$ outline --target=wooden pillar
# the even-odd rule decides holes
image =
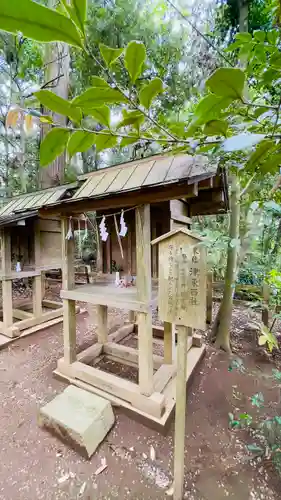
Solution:
[[[151,234],[150,225],[150,205],[147,204],[136,208],[136,250],[137,288],[138,300],[149,304],[151,300],[151,249],[150,238]],[[138,328],[138,350],[139,384],[141,393],[148,396],[152,394],[153,390],[153,360],[152,319],[151,312],[146,313],[140,312],[137,314]]]
[[[128,228],[127,239],[128,243],[127,250],[127,274],[131,279],[132,275],[132,227],[131,218],[128,223]],[[135,312],[133,311],[129,311],[128,315],[128,319],[129,323],[135,323],[136,317]]]
[[[42,278],[40,273],[40,276],[35,276],[33,279],[33,312],[34,316],[38,318],[42,316]],[[35,270],[40,269],[41,261],[41,254],[40,231],[40,220],[36,219],[34,222],[34,258]]]
[[[12,297],[12,280],[3,279],[2,284],[2,296],[3,314],[3,318],[4,330],[8,330],[13,324]],[[3,228],[1,232],[2,245],[2,271],[4,276],[11,274],[11,236],[9,228]]]
[[[98,331],[97,329],[98,342],[102,344],[106,343],[108,338],[107,323],[107,316],[108,310],[107,306],[103,305],[97,305],[96,308],[97,319],[97,323]]]
[[[173,345],[172,324],[168,322],[164,322],[164,364],[172,364],[173,360]]]
[[[212,322],[212,308],[213,296],[212,292],[213,280],[213,274],[211,271],[207,273],[207,299],[206,303],[207,307],[207,311],[206,320],[207,324],[211,324]]]
[[[264,324],[264,325],[268,327],[269,325],[269,304],[270,292],[270,288],[268,284],[267,283],[263,283],[262,293],[263,297],[263,302],[262,317],[262,321]]]
[[[63,299],[63,325],[64,347],[64,361],[70,364],[76,360],[76,325],[75,302],[74,300]],[[74,253],[75,251],[74,238],[66,239],[69,226],[69,219],[63,216],[61,225],[62,245],[62,288],[65,290],[70,290],[74,288],[75,284],[74,261]]]
[[[177,367],[176,390],[176,403],[175,426],[174,458],[174,493],[173,500],[183,500],[184,476],[184,460],[185,438],[186,399],[186,381],[187,359],[187,347],[188,329],[184,326],[178,326],[177,329],[178,333],[177,340]]]

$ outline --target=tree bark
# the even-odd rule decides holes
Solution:
[[[224,289],[223,298],[219,312],[213,328],[217,328],[215,346],[231,353],[230,340],[230,330],[232,313],[233,299],[235,288],[235,283],[237,271],[237,263],[238,255],[237,246],[239,235],[240,207],[240,187],[238,178],[233,176],[231,188],[230,203],[230,207],[231,211],[230,216],[229,239]]]
[[[57,95],[65,99],[68,99],[69,84],[69,69],[70,57],[68,45],[64,43],[58,42],[54,43],[46,44],[45,55],[45,63],[46,67],[45,74],[45,82],[52,82],[48,88]],[[64,181],[64,174],[66,162],[66,155],[64,153],[58,157],[48,166],[41,169],[39,174],[40,180],[40,185],[42,189],[52,186],[62,184]],[[53,116],[54,121],[62,126],[65,126],[67,122],[67,118],[61,115],[54,113]],[[42,127],[41,141],[50,129],[50,125],[44,124]],[[49,0],[48,6],[53,9],[56,5],[56,0]]]

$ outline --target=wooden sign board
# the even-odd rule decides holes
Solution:
[[[153,241],[152,244],[159,243],[159,271],[158,294],[158,311],[159,317],[162,321],[204,330],[206,327],[206,248],[202,244],[198,245],[201,240],[185,229],[177,229],[166,234]]]

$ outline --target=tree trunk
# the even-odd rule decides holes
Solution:
[[[231,211],[230,216],[229,239],[225,280],[223,298],[219,312],[215,322],[214,328],[217,328],[215,346],[231,353],[230,340],[230,330],[232,313],[233,299],[237,269],[237,260],[238,256],[237,245],[239,237],[240,205],[240,187],[238,178],[235,175],[232,180],[230,200],[230,207]]]
[[[52,91],[57,95],[65,99],[68,99],[69,82],[69,62],[70,58],[68,45],[64,43],[58,42],[54,43],[46,44],[45,53],[45,83],[50,82],[47,88]],[[62,184],[64,181],[64,174],[66,162],[66,155],[64,153],[58,157],[49,165],[40,170],[40,184],[42,189],[52,186]],[[53,113],[53,120],[62,126],[66,125],[67,121],[66,117]],[[41,141],[50,129],[49,124],[44,124],[42,127]],[[48,6],[53,9],[56,5],[56,0],[49,0]]]
[[[233,300],[235,289],[235,282],[237,274],[238,255],[237,244],[230,245],[235,240],[238,244],[240,221],[240,186],[238,177],[233,176],[232,180],[230,202],[230,210],[229,243],[228,249],[226,270],[224,288],[223,299],[212,329],[212,338],[215,338],[215,346],[231,353],[230,338],[230,331],[232,314]],[[239,32],[244,32],[248,30],[248,14],[249,0],[238,0],[239,18]],[[243,60],[239,63],[243,68],[244,62]]]

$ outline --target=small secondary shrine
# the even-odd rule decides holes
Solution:
[[[156,156],[100,170],[79,178],[84,183],[69,200],[56,202],[41,209],[40,214],[60,216],[62,225],[62,260],[63,282],[61,294],[64,306],[64,357],[58,361],[56,373],[70,382],[104,397],[164,427],[175,403],[175,379],[176,367],[174,354],[176,336],[169,318],[169,311],[163,315],[164,324],[163,328],[152,325],[152,309],[159,305],[160,315],[164,311],[159,302],[158,279],[160,284],[164,264],[167,274],[169,269],[159,256],[159,245],[151,245],[151,241],[174,229],[189,228],[192,216],[223,213],[228,209],[227,183],[224,173],[203,156],[178,155],[174,156]],[[72,217],[95,211],[99,234],[99,250],[98,267],[104,274],[92,283],[83,285],[74,285],[74,239],[68,237]],[[76,350],[76,325],[75,308],[76,300],[96,305],[97,332],[90,347],[78,354]],[[119,377],[100,368],[99,364],[104,358],[137,368],[138,383]],[[129,321],[113,333],[108,333],[107,318],[108,306],[129,311]],[[188,377],[202,356],[205,348],[191,330],[188,345]],[[153,336],[162,336],[164,345],[164,357],[153,353]],[[137,350],[124,344],[124,339],[134,332],[138,340]],[[202,317],[194,327],[204,327]],[[185,235],[185,240],[194,236]],[[172,288],[167,294],[175,293]],[[197,288],[200,294],[200,280]]]

